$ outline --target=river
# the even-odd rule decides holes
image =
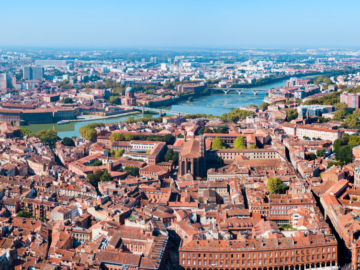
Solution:
[[[266,92],[259,91],[256,96],[249,87],[249,90],[245,90],[240,96],[237,92],[230,92],[226,95],[222,92],[218,91],[214,94],[196,99],[191,102],[185,101],[164,108],[174,111],[184,112],[193,114],[200,113],[210,114],[218,116],[228,112],[232,109],[247,106],[251,104],[259,105],[263,102]],[[131,119],[138,119],[142,117],[151,118],[158,117],[158,114],[143,114],[136,114],[120,117],[116,117],[103,120],[95,120],[79,122],[72,122],[62,125],[57,125],[56,123],[46,124],[33,124],[23,127],[28,129],[35,133],[44,129],[56,129],[60,138],[76,136],[79,136],[79,128],[88,124],[97,122],[110,123],[120,122]],[[267,85],[255,87],[253,88],[262,89],[266,89],[277,88],[285,85],[287,78]]]

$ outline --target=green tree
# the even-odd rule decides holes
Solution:
[[[126,133],[125,135],[125,139],[126,141],[130,141],[134,139],[134,135],[130,133]]]
[[[105,170],[101,176],[100,179],[101,182],[107,181],[111,181],[111,176],[106,168]]]
[[[273,193],[276,194],[286,194],[286,192],[288,188],[288,186],[286,184],[282,183],[275,188]]]
[[[125,167],[124,171],[128,174],[129,174],[136,177],[137,176],[139,176],[139,168],[135,167]]]
[[[334,119],[337,119],[342,121],[346,116],[346,111],[343,109],[339,110],[337,110],[334,114]]]
[[[360,137],[358,136],[350,136],[349,142],[348,143],[351,147],[355,146],[360,145]]]
[[[352,161],[352,147],[348,145],[345,145],[338,148],[340,149],[336,152],[335,153],[335,159],[343,162],[348,163]]]
[[[118,133],[113,133],[111,134],[109,139],[110,139],[111,142],[118,141],[123,141],[125,140],[125,136],[121,133],[120,133],[116,132]]]
[[[163,141],[165,142],[169,145],[173,145],[175,141],[175,137],[174,136],[170,134],[166,134],[163,138],[162,142]]]
[[[267,109],[269,105],[269,103],[263,102],[263,103],[259,105],[259,109],[263,110],[267,110]]]
[[[70,138],[68,137],[64,137],[62,141],[62,144],[65,146],[75,146],[75,145],[74,141]]]
[[[225,147],[221,138],[219,137],[215,137],[212,142],[212,149],[224,149]]]
[[[355,116],[357,115],[350,114],[348,115],[346,115],[344,123],[344,125],[350,128],[356,128],[357,125],[359,125],[359,117]]]
[[[250,144],[249,149],[257,149],[259,148],[255,145],[251,145]]]
[[[23,211],[19,211],[17,214],[17,217],[30,218],[31,216],[31,215],[28,211],[24,210],[22,210]]]
[[[94,129],[88,129],[85,134],[84,137],[85,139],[89,141],[94,141],[92,142],[96,141],[97,137],[97,131]]]
[[[315,154],[313,153],[311,153],[308,155],[308,159],[311,160],[315,160],[317,158]]]
[[[316,153],[317,157],[324,157],[326,153],[325,150],[326,149],[318,149]]]
[[[298,113],[296,109],[287,109],[285,112],[287,116],[287,121],[289,122],[297,118],[298,117]]]
[[[279,177],[274,177],[276,178],[269,178],[267,184],[267,189],[270,194],[274,194],[275,191],[277,187],[281,185],[282,183],[283,185],[283,183]]]
[[[240,136],[236,138],[234,142],[234,148],[237,149],[246,149],[246,147],[244,141],[244,137],[240,137]]]
[[[65,104],[70,103],[73,103],[73,99],[71,98],[65,98],[61,101]]]
[[[24,128],[20,128],[20,136],[22,137],[27,136],[31,136],[31,137],[35,135],[28,129]]]
[[[119,158],[123,155],[124,151],[123,149],[117,149],[115,153],[115,157],[118,158]]]
[[[345,110],[347,108],[347,104],[345,103],[339,102],[335,104],[335,106],[337,109],[338,110]]]
[[[113,104],[121,104],[121,101],[119,97],[117,96],[111,96],[110,98],[110,102]]]

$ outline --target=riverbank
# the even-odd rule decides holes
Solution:
[[[139,114],[139,112],[137,111],[133,111],[131,112],[123,113],[119,114],[106,116],[90,115],[84,115],[80,116],[83,118],[78,118],[74,120],[67,120],[70,122],[81,122],[86,121],[101,120],[108,119],[122,117],[134,114]]]

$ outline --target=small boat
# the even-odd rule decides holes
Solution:
[[[56,123],[59,125],[61,125],[69,123],[69,121],[65,120],[63,120]]]

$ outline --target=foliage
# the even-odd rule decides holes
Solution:
[[[289,122],[297,118],[298,117],[298,113],[296,109],[287,109],[285,112],[287,116],[287,121]]]
[[[257,108],[258,106],[254,104],[251,104],[247,107],[252,108]]]
[[[286,224],[286,226],[284,223],[283,225],[279,225],[278,228],[281,230],[296,230],[296,228],[293,228],[290,224]]]
[[[62,144],[65,146],[75,146],[75,145],[74,141],[70,138],[68,137],[64,137],[62,141]]]
[[[125,139],[126,141],[130,141],[134,139],[134,135],[130,133],[126,133],[125,135]]]
[[[137,176],[139,176],[139,168],[135,167],[125,167],[124,171],[128,174],[129,174],[136,177]]]
[[[73,103],[73,99],[71,98],[64,98],[62,101],[64,104]]]
[[[232,109],[229,113],[224,113],[221,117],[221,119],[225,122],[232,122],[236,123],[237,121],[241,119],[245,119],[248,116],[250,116],[254,114],[254,112],[245,110],[241,110],[237,108],[236,109]]]
[[[167,162],[171,160],[172,160],[174,165],[177,165],[178,163],[179,154],[178,152],[171,150],[173,149],[168,149],[164,157],[164,160]]]
[[[274,194],[277,187],[278,187],[282,184],[284,183],[280,180],[279,176],[274,178],[269,178],[267,184],[267,189],[270,194]]]
[[[350,138],[348,144],[352,147],[359,145],[360,145],[360,137],[358,136],[350,136]]]
[[[259,148],[255,145],[251,145],[250,144],[249,149],[257,149]]]
[[[214,149],[224,149],[227,147],[225,147],[223,142],[221,138],[219,137],[215,137],[212,142],[211,148]]]
[[[118,133],[113,133],[111,134],[109,139],[110,139],[111,142],[118,141],[123,141],[125,140],[125,136],[121,133],[120,133],[116,132]]]
[[[339,109],[341,110],[337,110],[334,114],[334,119],[337,120],[343,121],[343,120],[346,116],[346,111],[343,109]]]
[[[190,102],[191,102],[195,99],[193,97],[189,97],[188,100]]]
[[[92,163],[87,166],[101,166],[102,165],[102,161],[101,160],[97,160]]]
[[[86,177],[92,185],[96,188],[98,188],[98,182],[99,182],[101,177],[103,173],[101,170],[97,170],[94,174],[90,174]]]
[[[111,96],[110,98],[110,102],[113,104],[117,104],[117,105],[121,104],[121,101],[119,97],[117,96]]]
[[[317,158],[315,154],[313,153],[311,153],[308,155],[308,159],[311,160],[315,160]]]
[[[263,110],[267,110],[267,109],[269,105],[269,103],[263,102],[263,103],[259,105],[259,109]]]
[[[317,157],[323,157],[327,154],[326,153],[325,149],[318,149],[316,152]]]
[[[101,176],[100,179],[101,182],[107,181],[111,181],[111,176],[106,168],[105,170]]]
[[[17,214],[17,217],[30,218],[31,216],[31,215],[28,211],[24,210],[22,210],[23,211],[19,211]]]
[[[28,129],[24,128],[20,128],[20,135],[21,137],[28,136],[34,136],[34,134]]]
[[[244,138],[239,136],[239,137],[236,138],[234,142],[234,148],[237,149],[246,149],[246,146],[244,142]]]
[[[329,168],[334,165],[336,166],[340,165],[341,167],[344,166],[344,162],[342,161],[337,162],[331,161],[329,162],[328,163],[327,169],[328,168]]]
[[[340,146],[338,151],[335,152],[335,159],[343,162],[348,163],[352,161],[352,147],[350,145],[346,145],[344,146]]]
[[[120,158],[123,154],[125,151],[122,149],[117,149],[115,152],[115,156],[116,158]]]
[[[274,190],[274,194],[286,194],[286,190],[287,192],[288,186],[286,184],[282,183],[281,184],[277,186]]]
[[[97,137],[97,133],[95,129],[97,127],[101,127],[105,125],[102,123],[94,123],[87,125],[80,128],[79,127],[79,132],[80,136],[86,139],[87,140],[92,141],[96,141]]]
[[[46,130],[42,130],[34,135],[40,139],[42,143],[49,145],[50,148],[54,148],[55,145],[59,138],[57,135],[57,131],[53,129],[50,129]]]

